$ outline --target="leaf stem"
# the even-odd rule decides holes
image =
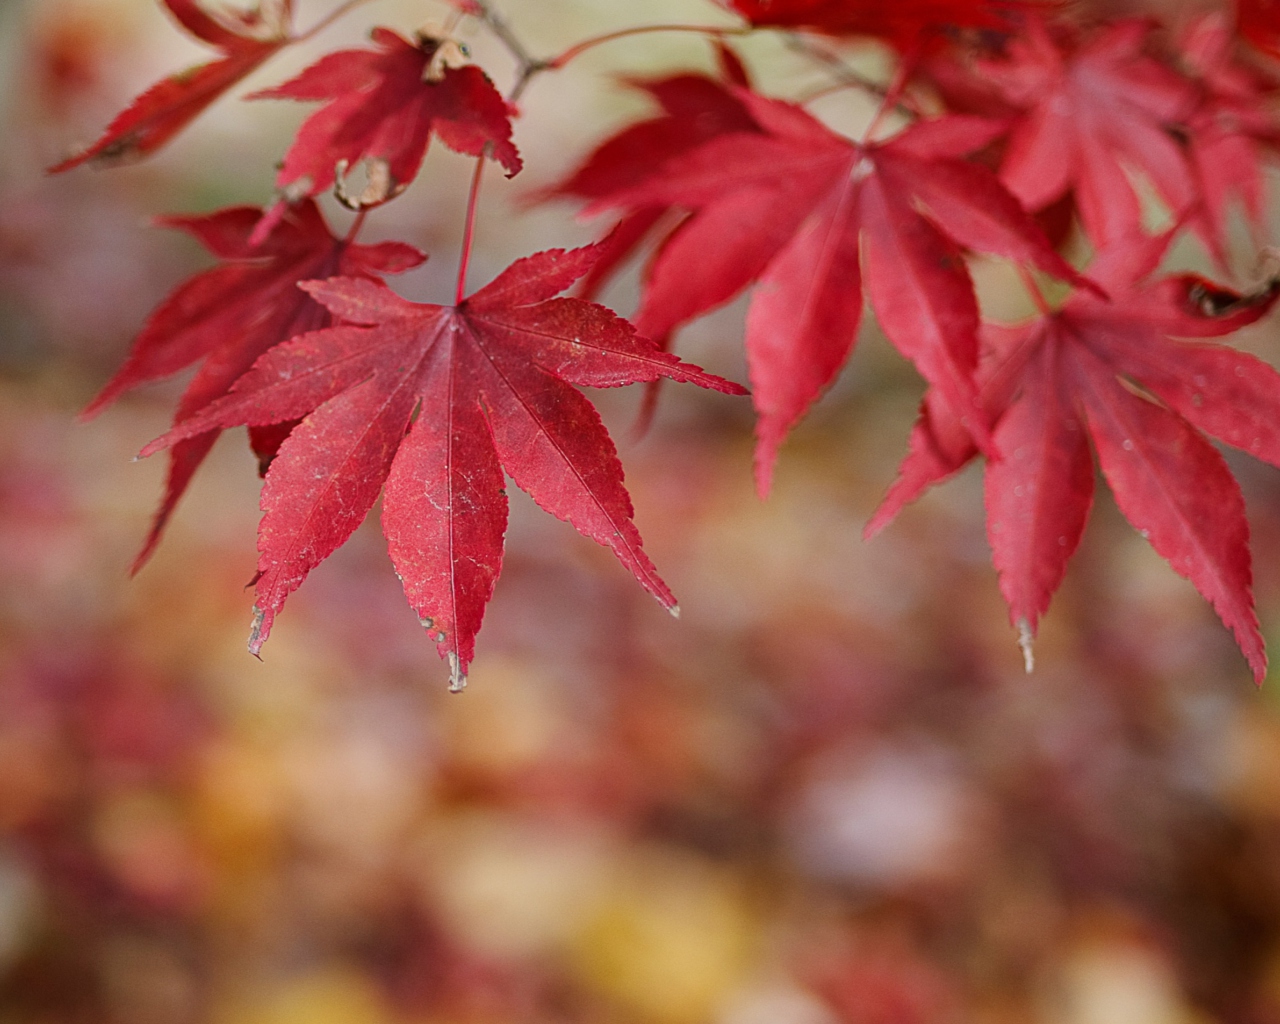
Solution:
[[[904,91],[916,62],[914,54],[909,52],[901,57],[891,82],[883,94],[883,101],[866,130],[863,137],[865,142],[871,142],[875,132],[891,109],[906,109],[918,117],[918,112],[906,107],[903,102]]]
[[[367,208],[360,208],[357,213],[344,239],[346,244],[350,244],[354,242],[364,224],[367,214]]]
[[[371,1],[369,0],[345,0],[311,28],[300,34],[293,36],[290,41],[296,43],[308,40],[330,26],[351,11]]]
[[[1047,317],[1053,315],[1053,311],[1035,278],[1025,266],[1017,263],[1016,268],[1024,286],[1040,313]]]
[[[466,214],[466,221],[455,296],[455,305],[460,305],[465,297],[465,281],[474,239],[474,229],[478,203],[478,197],[489,146],[478,159],[471,183]]]

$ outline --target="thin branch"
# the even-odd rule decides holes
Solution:
[[[796,100],[798,104],[804,106],[830,95],[847,90],[857,89],[861,90],[863,87],[860,83],[838,81],[805,94]],[[874,90],[866,90],[874,95]]]
[[[515,83],[509,93],[507,98],[509,103],[517,103],[528,85],[537,74],[553,68],[548,62],[541,61],[536,62],[522,66]]]
[[[851,67],[835,54],[818,45],[812,40],[795,33],[785,33],[783,36],[786,46],[794,52],[808,57],[823,65],[837,80],[837,84],[820,89],[803,98],[806,103],[844,88],[854,88],[886,100],[890,95],[891,88],[864,75]],[[916,104],[903,94],[894,98],[893,107],[914,117],[921,117],[921,112]]]
[[[515,82],[507,97],[509,104],[517,102],[530,81],[536,74],[549,68],[549,63],[545,60],[535,57],[512,30],[504,18],[485,0],[473,0],[474,8],[479,12],[478,17],[486,24],[496,37],[506,48],[517,62],[517,72]]]
[[[842,85],[858,88],[882,98],[888,93],[886,87],[854,70],[836,55],[815,44],[812,40],[794,33],[783,33],[783,39],[788,49],[816,60],[830,70]]]
[[[673,24],[661,24],[624,29],[590,38],[572,46],[547,62],[551,68],[560,68],[587,50],[603,44],[637,35],[661,32],[691,32],[718,37],[749,34],[753,29],[740,27],[715,27]]]
[[[308,40],[330,26],[351,11],[371,1],[369,0],[346,0],[308,30],[291,38],[294,43]]]
[[[487,0],[474,0],[474,6],[479,10],[481,19],[512,54],[522,68],[545,63],[534,57],[515,34],[502,16],[490,6]]]
[[[492,6],[489,0],[472,0],[479,17],[509,51],[518,64],[516,80],[508,96],[509,102],[515,103],[526,89],[531,79],[541,72],[559,69],[582,53],[599,45],[636,35],[659,32],[692,32],[718,37],[748,34],[752,29],[737,27],[716,27],[668,24],[644,26],[616,31],[581,41],[553,58],[538,58],[525,46],[506,21]]]

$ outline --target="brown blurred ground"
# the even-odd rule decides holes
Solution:
[[[858,537],[904,448],[920,385],[870,329],[851,369],[785,450],[773,499],[761,505],[750,491],[750,413],[744,402],[668,387],[654,432],[621,448],[647,547],[682,601],[683,619],[671,621],[604,552],[517,500],[506,561],[466,695],[445,694],[443,670],[404,602],[372,521],[292,598],[259,664],[245,653],[258,478],[241,436],[225,436],[153,563],[133,582],[125,574],[159,489],[162,466],[129,457],[166,426],[175,387],[146,389],[89,425],[74,416],[111,372],[148,309],[203,260],[191,244],[145,228],[148,215],[267,199],[270,170],[301,110],[226,99],[159,158],[138,167],[45,180],[39,169],[94,132],[138,88],[195,56],[151,5],[130,0],[12,0],[0,10],[5,142],[0,149],[0,1023],[517,1024],[534,1021],[753,1024],[1262,1024],[1280,1020],[1280,710],[1273,681],[1259,694],[1212,611],[1141,542],[1104,498],[1041,634],[1036,674],[1026,678],[987,557],[978,477],[970,472],[929,497],[870,545]],[[606,74],[709,64],[697,40],[670,38],[614,48],[531,87],[518,133],[530,180],[488,182],[474,280],[531,250],[590,237],[563,207],[521,213],[519,200],[640,109]],[[429,268],[396,284],[406,296],[439,299],[454,271],[468,161],[439,149],[410,195],[371,218],[371,237],[398,235],[431,251]],[[708,4],[543,1],[505,6],[537,52],[640,20],[707,19]],[[1280,476],[1234,457],[1250,505],[1261,611],[1274,643],[1280,635]],[[739,306],[689,329],[681,352],[741,380]],[[386,0],[320,39],[320,47],[349,46],[374,19],[408,30],[440,8]],[[765,39],[744,48],[770,86],[794,95],[815,75]],[[638,394],[599,396],[618,438],[625,439]],[[982,271],[988,307],[1016,310],[998,267]],[[291,53],[247,85],[276,80],[306,59]],[[1246,340],[1274,363],[1280,346],[1270,327]],[[501,77],[505,56],[477,36],[478,59]],[[328,6],[301,3],[304,25]],[[627,311],[634,285],[609,295]]]

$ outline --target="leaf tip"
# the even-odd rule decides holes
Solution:
[[[1030,624],[1026,618],[1020,618],[1017,623],[1018,643],[1023,655],[1025,672],[1030,675],[1034,672],[1035,660],[1033,647],[1034,633]]]
[[[760,500],[767,500],[771,491],[779,441],[765,436],[762,432],[757,430],[757,445],[754,458],[754,473],[757,495]]]
[[[1242,649],[1250,668],[1256,686],[1261,687],[1264,683],[1268,674],[1268,657],[1261,636],[1257,636],[1258,641],[1256,649]]]
[[[256,604],[253,609],[253,616],[250,635],[247,646],[250,653],[261,660],[260,655],[260,650],[270,629],[270,624],[267,619],[265,610]]]
[[[449,693],[460,693],[464,691],[467,685],[467,676],[457,652],[449,651],[446,656],[449,666],[450,672]]]
[[[133,462],[139,462],[147,458],[166,447],[164,443],[164,436],[157,438],[145,445],[131,460]]]
[[[104,390],[87,405],[82,411],[77,414],[77,422],[86,423],[94,419],[102,412],[115,396],[109,394]]]

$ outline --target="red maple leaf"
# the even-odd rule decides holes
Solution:
[[[408,302],[379,282],[341,277],[302,286],[347,325],[313,332],[268,352],[223,398],[144,449],[145,454],[217,428],[304,419],[280,448],[263,485],[259,573],[251,650],[257,653],[286,597],[356,529],[386,483],[382,517],[391,556],[411,604],[450,664],[453,686],[462,686],[486,605],[500,570],[506,517],[503,469],[546,510],[610,549],[663,605],[674,610],[675,600],[643,551],[613,444],[593,406],[571,384],[609,387],[667,377],[734,394],[744,390],[661,351],[605,308],[576,298],[553,298],[590,270],[601,249],[594,246],[568,252],[554,249],[517,261],[492,282],[455,307]]]
[[[1030,5],[1035,0],[721,0],[755,25],[807,29],[834,35],[865,35],[883,38],[905,49],[917,44],[927,37],[937,37],[955,29],[971,28],[993,29],[1009,26],[1005,16],[1013,9]]]
[[[1126,169],[1126,164],[1146,175],[1175,216],[1181,216],[1196,200],[1196,190],[1188,164],[1171,130],[1180,126],[1193,107],[1196,93],[1191,83],[1142,51],[1154,26],[1147,21],[1122,21],[1111,24],[1079,46],[1069,37],[1056,38],[1041,21],[1030,19],[1025,32],[1009,41],[1004,58],[978,62],[978,72],[996,87],[1004,100],[1025,111],[1014,122],[1000,173],[1001,180],[1028,210],[1039,211],[1072,191],[1086,231],[1096,245],[1103,246],[1130,237],[1143,222],[1140,202]]]
[[[1263,52],[1273,56],[1280,56],[1280,4],[1273,0],[1235,0],[1237,28],[1241,36]]]
[[[629,80],[627,84],[646,92],[661,106],[662,115],[630,126],[597,147],[566,180],[547,193],[545,197],[566,196],[597,200],[638,184],[658,172],[665,162],[680,156],[721,135],[760,131],[744,103],[726,83],[703,75],[683,74],[655,80]],[[609,233],[604,253],[583,282],[579,293],[588,298],[595,296],[618,266],[631,256],[647,236],[663,221],[673,219],[671,205],[655,204],[628,211]],[[745,72],[726,48],[718,48],[727,82],[741,86],[747,85]],[[666,348],[670,328],[636,321],[637,330]],[[677,228],[678,221],[668,225],[663,238]]]
[[[738,91],[761,132],[726,134],[666,163],[649,179],[598,200],[593,207],[679,205],[694,212],[655,257],[637,320],[658,334],[724,303],[752,282],[759,282],[747,316],[746,346],[758,418],[757,482],[767,492],[777,450],[789,430],[834,378],[851,351],[861,321],[863,277],[871,302],[888,337],[960,409],[976,409],[972,381],[977,358],[978,308],[960,246],[998,255],[1077,281],[1080,276],[1053,251],[1035,224],[989,170],[961,158],[999,135],[1002,125],[975,117],[951,117],[921,122],[885,142],[858,143],[834,133],[798,106]]]
[[[630,126],[598,146],[566,180],[546,193],[543,197],[570,196],[592,200],[603,198],[661,173],[661,165],[721,135],[761,130],[731,86],[750,88],[748,73],[732,51],[721,43],[715,46],[722,80],[694,74],[682,74],[654,80],[627,80],[627,84],[648,92],[663,110],[659,116]],[[687,213],[665,204],[655,204],[626,211],[602,241],[602,257],[582,281],[577,294],[594,299],[617,270],[651,237],[658,248],[679,228]],[[643,310],[632,320],[637,330],[665,350],[670,347],[673,324],[643,318]],[[661,380],[649,385],[636,425],[637,432],[644,433],[654,415]],[[651,265],[645,268],[644,279],[647,283]]]
[[[1192,21],[1182,40],[1182,59],[1200,86],[1200,99],[1186,120],[1186,143],[1202,204],[1195,214],[1194,226],[1221,266],[1226,266],[1227,214],[1230,203],[1239,199],[1253,228],[1265,227],[1265,157],[1276,148],[1280,135],[1273,107],[1277,89],[1277,79],[1235,59],[1236,37],[1220,12],[1212,12]]]
[[[293,0],[275,0],[251,12],[229,10],[217,16],[204,11],[195,0],[162,0],[166,8],[189,33],[223,52],[221,59],[174,74],[148,89],[112,121],[102,136],[90,147],[49,169],[51,173],[63,172],[87,162],[104,163],[140,158],[155,151],[177,134],[217,99],[289,42]]]
[[[1090,442],[1122,513],[1209,601],[1232,632],[1259,682],[1265,673],[1266,657],[1253,606],[1247,524],[1238,484],[1205,433],[1280,466],[1280,374],[1255,357],[1223,346],[1170,339],[1225,335],[1262,317],[1276,301],[1280,284],[1245,297],[1191,275],[1170,276],[1146,285],[1173,233],[1105,251],[1090,268],[1090,275],[1111,290],[1113,303],[1079,292],[1057,311],[1016,327],[987,326],[980,379],[999,457],[986,465],[987,530],[1002,591],[1029,657],[1030,642],[1080,540],[1091,504],[1094,484]],[[866,529],[868,537],[882,529],[903,505],[978,455],[947,399],[928,394],[897,481]]]
[[[521,169],[521,159],[512,141],[507,105],[483,71],[474,66],[452,67],[437,61],[444,41],[420,34],[413,44],[387,28],[374,28],[371,36],[378,49],[345,50],[327,55],[288,82],[253,94],[250,98],[272,98],[328,102],[304,122],[280,169],[276,184],[285,196],[317,195],[327,190],[361,160],[366,161],[370,185],[356,203],[362,206],[376,205],[399,194],[417,174],[433,133],[454,151],[479,157],[487,148],[512,176]]]
[[[201,273],[184,283],[154,311],[135,341],[126,362],[85,411],[87,416],[96,414],[126,390],[172,374],[203,358],[203,363],[185,391],[176,410],[176,421],[186,420],[225,393],[262,353],[298,334],[332,324],[328,310],[297,288],[297,282],[336,275],[371,278],[375,273],[396,273],[420,264],[427,257],[412,247],[398,242],[358,245],[333,237],[314,201],[306,200],[291,207],[264,245],[252,246],[250,237],[263,212],[255,206],[233,207],[202,216],[160,218],[159,223],[189,232],[225,264]],[[189,436],[172,448],[166,490],[147,539],[132,568],[137,571],[153,551],[176,504],[220,433],[216,428]],[[265,433],[252,438],[258,457],[268,461],[282,438]]]

